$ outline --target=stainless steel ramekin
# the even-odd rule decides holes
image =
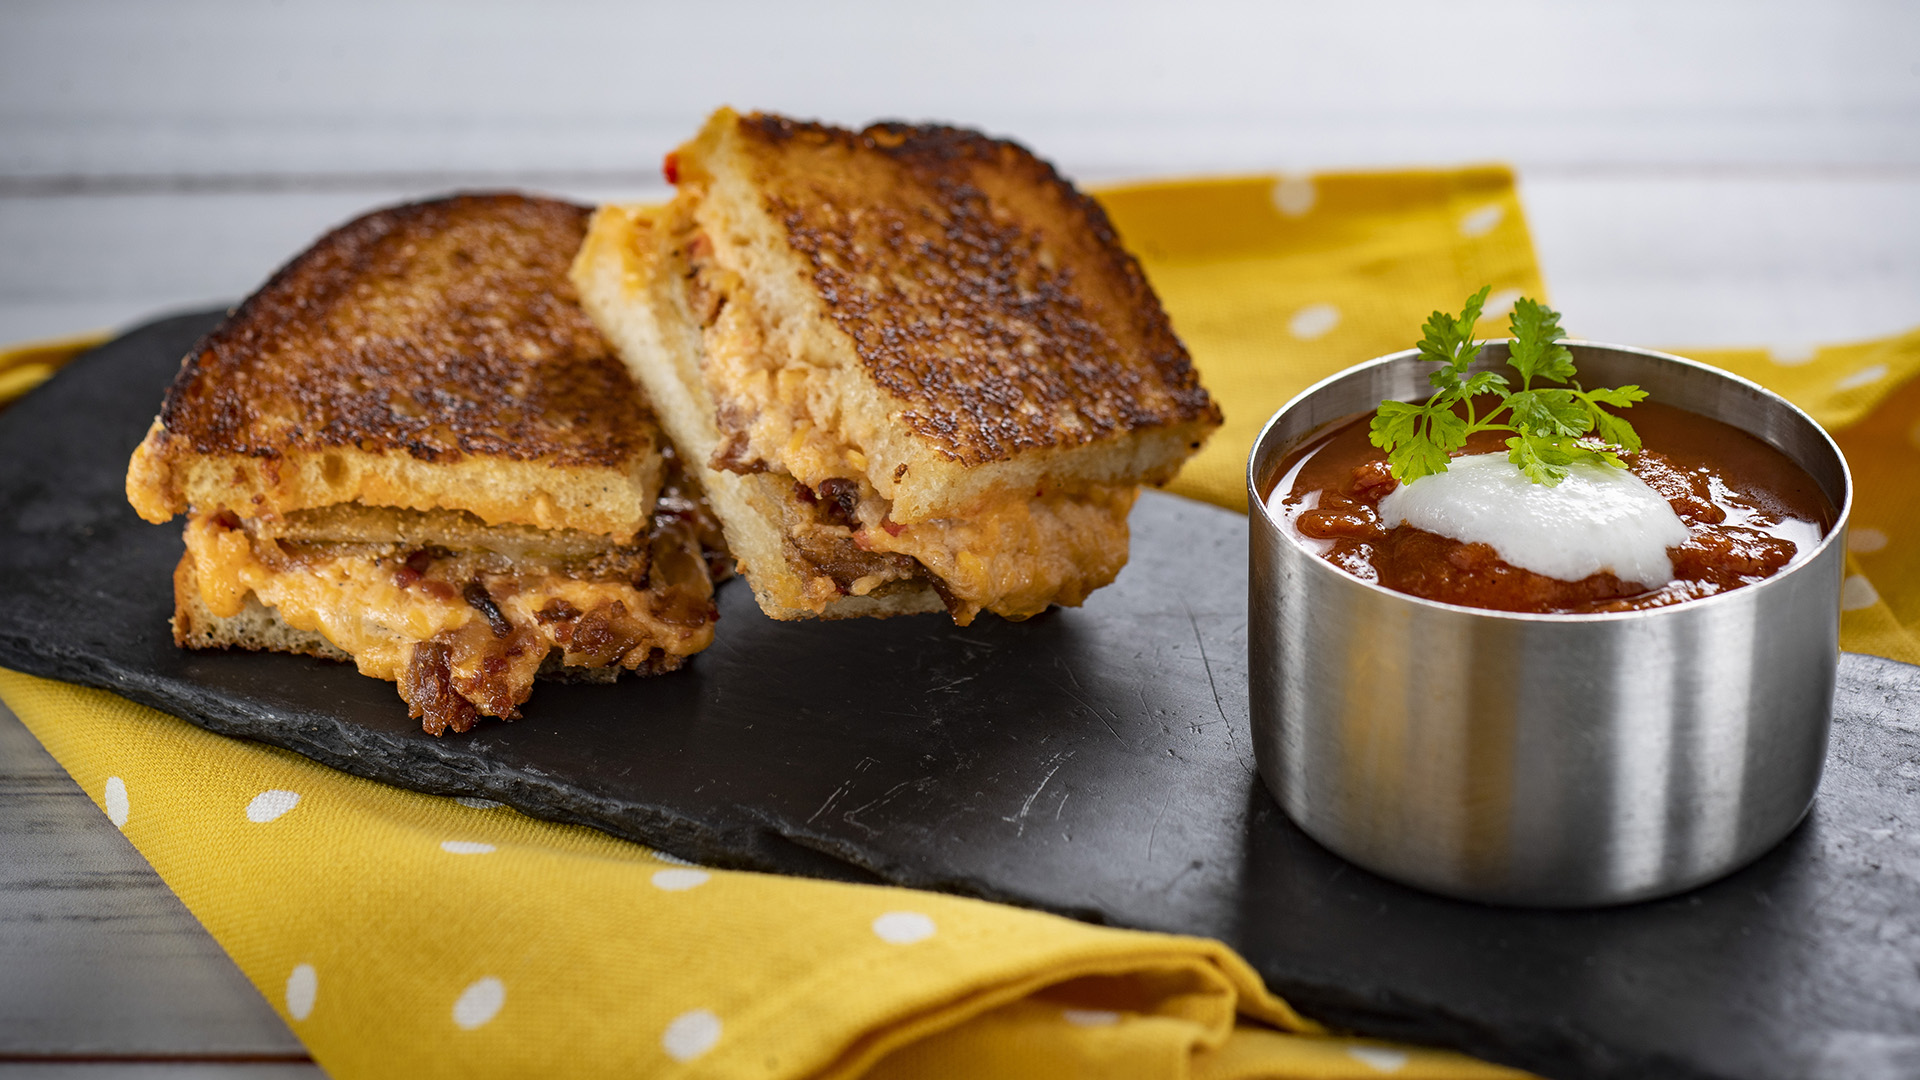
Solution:
[[[1268,422],[1250,457],[1247,476],[1252,534],[1249,644],[1253,735],[1261,775],[1288,815],[1314,839],[1364,867],[1407,884],[1467,899],[1538,907],[1603,905],[1660,897],[1710,881],[1756,858],[1792,830],[1810,806],[1824,763],[1838,655],[1839,602],[1852,481],[1840,450],[1819,426],[1790,403],[1751,382],[1679,357],[1617,346],[1570,342],[1583,381],[1590,385],[1639,384],[1656,400],[1729,423],[1770,443],[1811,475],[1837,509],[1837,522],[1811,557],[1757,585],[1660,609],[1596,615],[1528,615],[1474,609],[1415,598],[1358,580],[1312,554],[1288,536],[1260,497],[1285,456],[1334,421],[1374,409],[1382,399],[1421,400],[1430,366],[1409,350],[1334,375],[1299,395]],[[1505,347],[1486,347],[1476,369],[1503,366]]]

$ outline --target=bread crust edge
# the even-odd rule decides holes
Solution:
[[[708,464],[720,441],[713,404],[700,375],[700,339],[685,304],[683,282],[668,270],[658,225],[660,206],[610,205],[597,210],[571,272],[583,306],[648,393],[657,417],[689,467],[695,469],[726,535],[727,544],[764,613],[778,621],[876,617],[945,611],[945,604],[931,585],[919,583],[884,596],[844,596],[817,606],[808,600],[804,579],[788,560],[780,500],[796,498],[774,476],[744,475],[714,469]]]

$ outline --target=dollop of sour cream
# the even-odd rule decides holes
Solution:
[[[1404,523],[1463,542],[1488,544],[1510,565],[1560,580],[1577,581],[1603,571],[1650,589],[1662,586],[1674,577],[1667,549],[1685,542],[1690,532],[1664,497],[1628,470],[1589,464],[1571,466],[1569,476],[1554,487],[1534,483],[1501,452],[1464,456],[1452,460],[1447,471],[1401,485],[1379,502],[1378,513],[1388,529]]]

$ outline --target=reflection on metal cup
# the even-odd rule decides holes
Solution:
[[[1583,378],[1595,385],[1637,384],[1665,403],[1730,424],[1773,446],[1810,475],[1836,510],[1835,523],[1813,554],[1762,582],[1673,606],[1600,614],[1521,614],[1453,606],[1394,592],[1345,573],[1296,543],[1268,510],[1264,497],[1286,455],[1339,421],[1373,409],[1381,400],[1425,398],[1427,365],[1409,350],[1340,373],[1303,392],[1271,419],[1254,446],[1247,473],[1252,533],[1249,636],[1252,726],[1261,776],[1291,819],[1326,847],[1383,876],[1433,891],[1486,902],[1547,906],[1601,905],[1657,898],[1711,881],[1758,857],[1792,830],[1811,805],[1825,755],[1838,655],[1839,599],[1852,482],[1833,440],[1802,411],[1754,384],[1693,361],[1638,349],[1570,342]],[[1489,345],[1475,370],[1504,365],[1505,347]]]

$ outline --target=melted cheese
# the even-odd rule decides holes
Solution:
[[[864,527],[855,538],[868,550],[898,552],[913,557],[944,582],[951,597],[961,602],[954,616],[963,626],[982,608],[1015,620],[1040,613],[1050,604],[1079,605],[1090,592],[1111,582],[1128,561],[1127,517],[1139,489],[1128,487],[1028,496],[1024,491],[985,501],[960,518],[940,519],[903,526]]]
[[[186,546],[200,584],[202,600],[216,616],[239,615],[250,593],[296,629],[318,633],[353,657],[361,673],[398,682],[417,644],[434,639],[475,638],[478,646],[493,636],[484,616],[453,591],[399,584],[393,559],[354,554],[305,559],[281,569],[260,558],[245,531],[226,528],[212,518],[191,516],[186,529]],[[558,636],[560,623],[544,622],[534,616],[557,599],[582,613],[619,605],[646,628],[645,644],[626,655],[623,665],[632,668],[647,658],[648,646],[678,656],[692,655],[711,642],[711,622],[694,628],[657,618],[655,594],[635,589],[629,582],[582,580],[556,572],[536,569],[493,587],[493,600],[513,628],[549,648],[569,648]],[[465,649],[455,672],[473,676],[485,658],[479,648]],[[534,668],[548,650],[540,647],[531,655]],[[577,665],[588,661],[569,652],[566,662]]]
[[[778,466],[810,487],[832,477],[863,476],[869,462],[865,454],[833,428],[830,404],[813,400],[813,393],[829,376],[798,357],[799,347],[790,341],[784,348],[772,345],[754,301],[733,273],[706,262],[700,270],[712,289],[727,299],[703,334],[703,376],[709,393],[726,419],[727,435],[744,434],[748,458]],[[817,405],[827,405],[829,416],[818,418]]]
[[[186,528],[186,549],[194,563],[203,601],[217,617],[237,616],[251,593],[294,628],[319,634],[354,657],[361,674],[396,682],[411,655],[413,645],[461,627],[479,615],[456,596],[450,601],[395,586],[393,571],[371,559],[350,557],[330,560],[294,574],[273,569],[256,557],[250,537],[244,531],[224,528],[209,517],[192,516]]]
[[[1076,493],[1005,492],[986,498],[962,516],[898,525],[888,520],[889,501],[878,494],[867,475],[870,460],[861,446],[837,429],[839,418],[821,393],[830,374],[806,362],[798,342],[769,329],[737,275],[705,258],[695,263],[704,287],[725,300],[703,332],[703,376],[728,436],[746,438],[734,455],[740,462],[759,461],[818,491],[827,480],[850,479],[859,483],[861,529],[851,539],[863,549],[909,555],[943,583],[953,618],[964,626],[982,609],[1018,620],[1038,613],[1051,604],[1079,605],[1090,592],[1111,582],[1128,560],[1127,516],[1139,489],[1133,486],[1097,487]],[[843,589],[828,576],[806,574],[804,600],[818,612],[840,597]],[[846,585],[845,593],[864,596],[898,578],[897,574],[869,574]]]

